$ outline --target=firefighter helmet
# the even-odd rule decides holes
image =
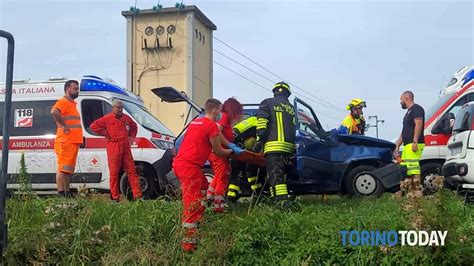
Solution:
[[[366,106],[366,102],[361,99],[357,98],[354,99],[353,98],[347,106],[346,105],[346,110],[350,110],[355,107],[361,107],[365,108]]]
[[[277,83],[276,83],[272,89],[273,93],[278,94],[282,94],[284,93],[289,95],[291,94],[291,90],[289,85],[286,83],[282,81]]]

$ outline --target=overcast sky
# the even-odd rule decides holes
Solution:
[[[474,63],[474,6],[473,1],[218,1],[184,1],[184,5],[197,5],[217,26],[215,36],[298,87],[293,86],[293,91],[314,107],[325,129],[336,127],[345,116],[344,107],[351,98],[362,98],[367,101],[366,116],[377,115],[386,122],[380,129],[380,137],[392,140],[399,134],[404,113],[399,104],[399,96],[402,91],[409,89],[415,92],[416,101],[427,109],[436,101],[440,89],[444,87],[454,72],[463,66]],[[54,76],[78,77],[85,74],[106,76],[125,86],[126,76],[125,60],[126,22],[120,11],[128,10],[135,1],[110,0],[106,1],[40,1],[0,0],[0,29],[10,31],[16,37],[15,71],[14,78],[43,79]],[[259,86],[222,68],[214,64],[214,97],[224,100],[231,95],[246,103],[258,103],[272,94]],[[273,83],[241,67],[216,53],[214,59],[259,84],[271,90]],[[277,77],[254,65],[215,40],[215,49],[246,65],[272,81],[278,81]],[[6,44],[0,44],[0,82],[5,80]],[[139,1],[137,5],[140,9],[152,8],[158,1]],[[178,1],[159,1],[165,7],[173,6]],[[368,135],[375,135],[375,130],[371,129]]]

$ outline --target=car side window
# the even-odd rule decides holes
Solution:
[[[112,108],[110,104],[102,100],[90,99],[86,100],[81,101],[81,107],[83,124],[85,129],[89,134],[96,135],[98,135],[90,129],[90,125],[96,120],[111,112]]]
[[[467,95],[467,103],[472,102],[474,101],[474,93],[471,93]]]
[[[459,116],[457,120],[456,118],[455,124],[453,130],[455,132],[462,132],[470,129],[472,121],[471,120],[471,108],[468,107],[463,109],[459,112]]]
[[[309,134],[315,137],[318,137],[318,129],[315,121],[316,121],[312,114],[311,110],[307,107],[301,104],[302,105],[298,105],[298,110],[297,114],[298,122],[297,126],[298,130]]]
[[[474,100],[474,94],[471,93],[471,94],[466,95],[461,98],[449,109],[447,113],[450,113],[454,114],[455,118],[457,118],[457,115],[458,113],[461,109],[463,105],[465,105],[468,101],[468,99]]]
[[[462,128],[469,129],[471,128],[471,118],[470,120],[471,115],[470,112],[466,112],[462,118]]]

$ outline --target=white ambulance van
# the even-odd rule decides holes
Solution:
[[[467,103],[474,101],[474,66],[466,66],[457,71],[449,82],[445,89],[440,92],[440,96],[438,100],[431,108],[427,109],[425,116],[424,134],[425,138],[425,146],[420,163],[425,188],[429,190],[434,190],[432,183],[435,177],[441,174],[441,169],[448,155],[448,141],[452,134],[452,129],[456,116],[463,106]]]
[[[80,87],[80,94],[76,100],[82,123],[84,138],[84,142],[79,151],[75,172],[72,178],[71,187],[76,189],[81,186],[105,192],[109,190],[109,172],[106,151],[106,139],[93,133],[90,129],[90,124],[95,120],[110,112],[112,99],[121,99],[124,104],[124,112],[133,118],[138,126],[138,134],[132,145],[132,151],[143,192],[144,198],[155,198],[164,193],[167,185],[166,175],[170,170],[174,147],[174,137],[171,131],[146,110],[141,99],[129,91],[118,86],[111,81],[107,81],[95,76],[85,76],[79,81]],[[9,147],[10,151],[8,169],[9,176],[8,189],[17,189],[21,154],[25,155],[27,171],[31,176],[31,182],[34,190],[45,193],[55,191],[56,156],[54,150],[54,143],[56,128],[49,111],[55,102],[64,95],[64,85],[67,79],[59,78],[54,78],[44,81],[17,81],[13,82],[12,114]],[[5,84],[0,84],[0,131],[2,130],[5,89]],[[126,174],[122,174],[120,184],[121,191],[127,196],[131,196]]]

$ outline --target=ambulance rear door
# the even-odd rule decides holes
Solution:
[[[33,101],[30,99],[22,99],[12,101],[12,117],[10,127],[10,141],[9,146],[10,150],[8,172],[10,175],[8,181],[8,188],[18,188],[18,175],[20,168],[20,164],[21,154],[25,155],[26,170],[30,176],[33,189],[37,190],[42,189],[50,190],[55,188],[56,159],[54,151],[54,140],[56,131],[56,127],[50,114],[51,107],[55,104],[55,100],[47,100]],[[3,109],[4,103],[0,101],[0,117],[3,117]],[[0,132],[3,127],[3,118],[0,121]]]

